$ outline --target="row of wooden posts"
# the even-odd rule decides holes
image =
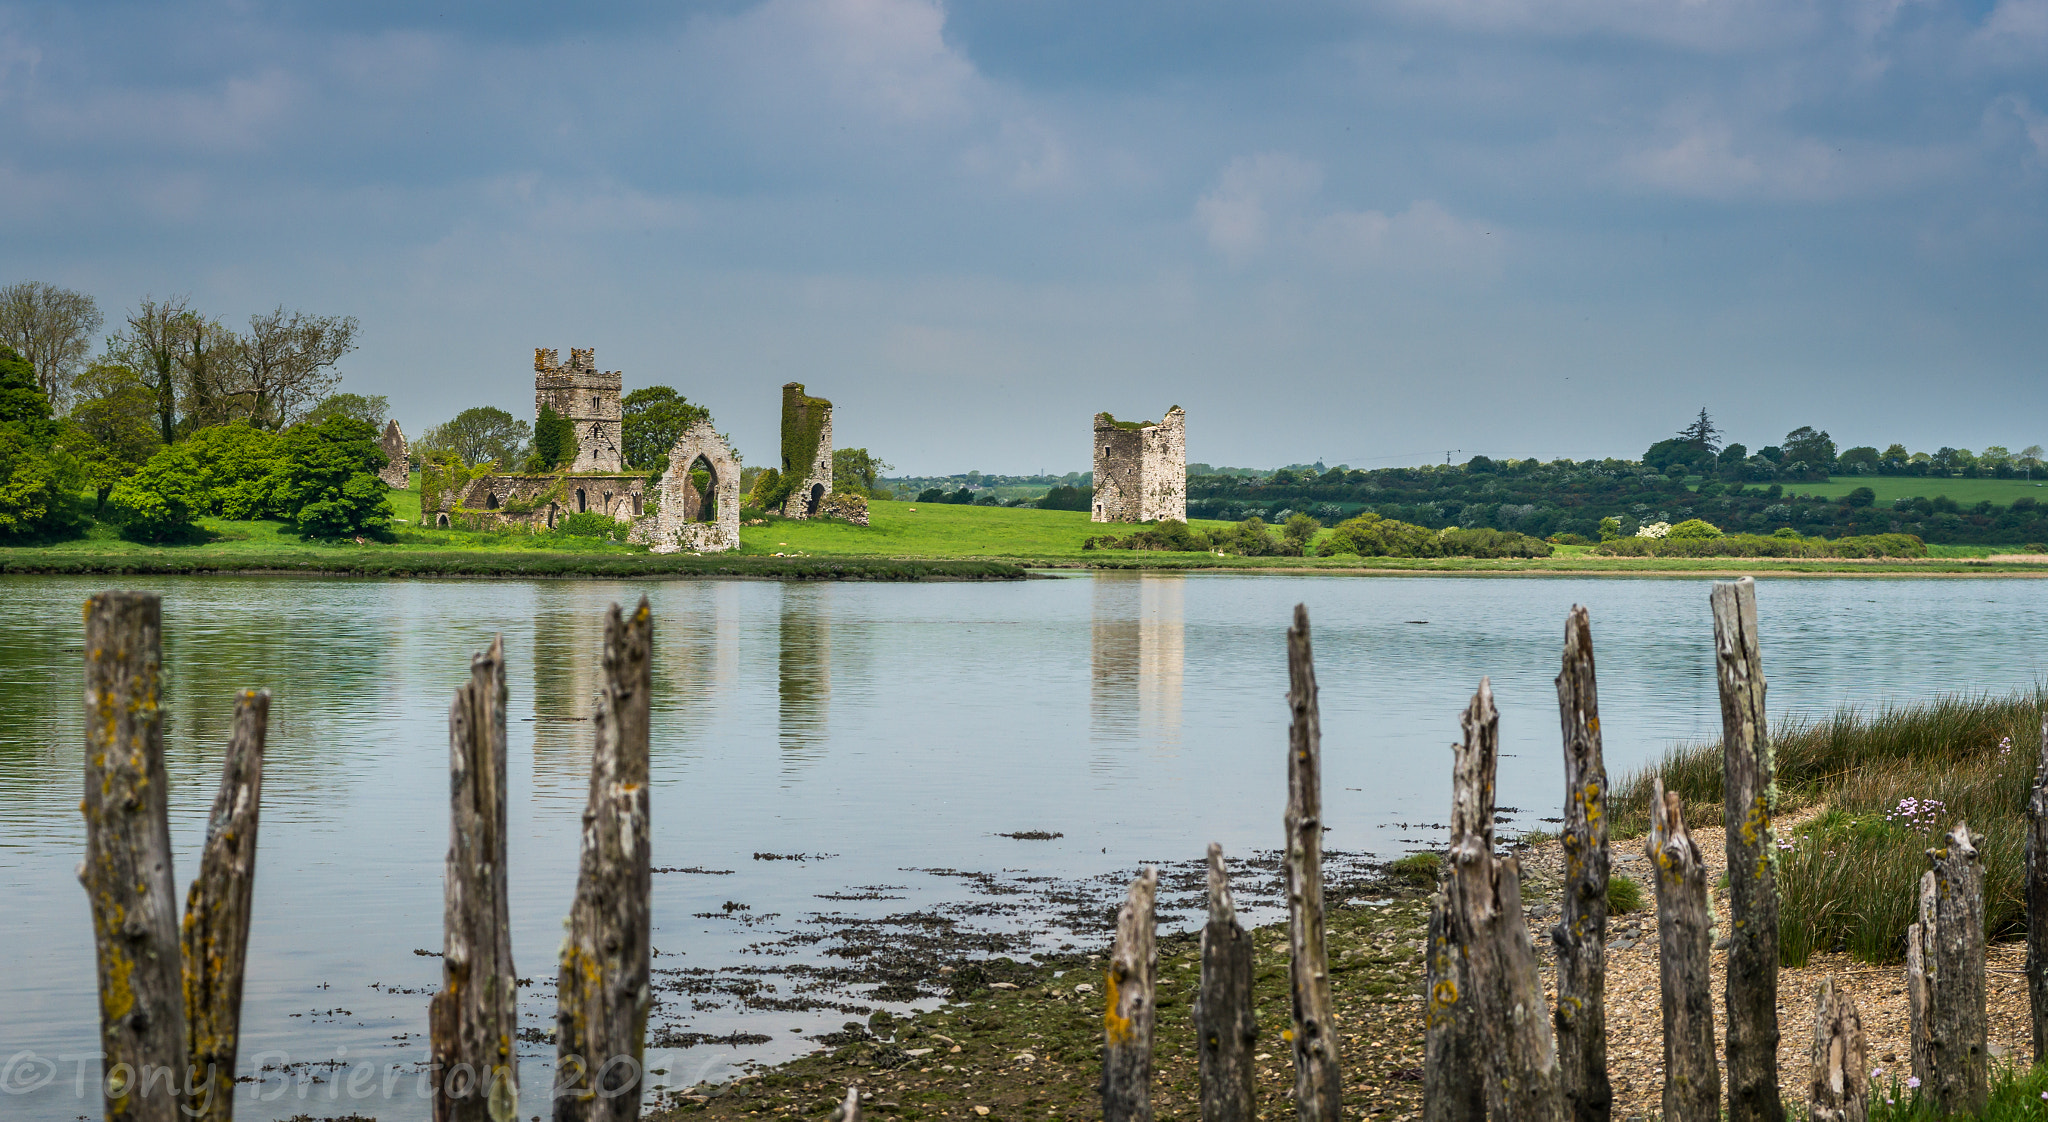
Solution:
[[[1566,785],[1561,916],[1548,932],[1556,957],[1556,1002],[1548,1003],[1521,898],[1519,862],[1496,851],[1494,831],[1499,718],[1484,678],[1464,713],[1454,763],[1452,816],[1444,870],[1430,913],[1425,954],[1425,1122],[1608,1122],[1612,1112],[1604,1004],[1610,814],[1589,615],[1576,605],[1567,616],[1558,691]],[[1725,1116],[1735,1122],[1783,1122],[1778,1065],[1778,893],[1774,871],[1776,798],[1753,581],[1716,582],[1710,595],[1724,744],[1724,815],[1729,883],[1725,938],[1726,1088],[1716,1058],[1710,971],[1716,928],[1703,859],[1683,820],[1680,797],[1655,780],[1646,849],[1654,867],[1660,954],[1664,1060],[1662,1116],[1668,1122],[1715,1122]],[[1960,823],[1930,855],[1906,949],[1912,1072],[1941,1113],[1980,1111],[1988,1095],[1982,866],[1972,833]],[[1323,935],[1319,715],[1307,612],[1298,605],[1288,637],[1290,726],[1285,882],[1290,926],[1294,1100],[1301,1122],[1339,1122],[1342,1084]],[[1203,1122],[1249,1122],[1254,1118],[1252,942],[1236,916],[1219,846],[1208,847],[1209,916],[1201,938],[1199,994],[1194,1009]],[[1102,1099],[1105,1122],[1151,1122],[1156,870],[1147,869],[1129,887],[1107,969]],[[1815,995],[1809,1115],[1814,1122],[1863,1122],[1873,1074],[1855,1001],[1829,978]],[[2044,720],[2028,847],[2029,981],[2036,1058],[2048,1047],[2048,917],[2048,860],[2048,717]]]
[[[160,597],[150,593],[109,591],[86,603],[85,859],[78,872],[90,899],[97,957],[105,1113],[109,1122],[229,1122],[232,1110],[269,702],[268,690],[242,690],[198,872],[187,896],[182,931],[175,904],[163,740]],[[651,619],[645,598],[629,617],[612,605],[606,621],[588,805],[583,812],[579,878],[559,958],[556,1073],[549,1110],[556,1122],[633,1122],[641,1112],[645,1026],[650,1004],[649,714]],[[433,1113],[437,1122],[510,1122],[519,1115],[517,1001],[507,896],[506,795],[507,688],[501,639],[475,658],[450,710],[451,840],[446,862],[443,981],[429,1008]]]

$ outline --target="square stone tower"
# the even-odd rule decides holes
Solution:
[[[833,452],[832,403],[825,399],[808,396],[802,383],[790,382],[783,386],[782,421],[782,474],[784,481],[797,480],[790,488],[781,512],[786,518],[809,518],[819,513],[825,496],[833,491]]]
[[[1091,519],[1095,522],[1148,522],[1186,519],[1185,414],[1183,408],[1174,405],[1159,422],[1121,422],[1105,411],[1094,417],[1093,501]]]
[[[572,349],[568,365],[559,364],[556,349],[535,349],[535,417],[544,403],[572,421],[576,430],[578,454],[568,470],[577,473],[617,473],[623,471],[620,428],[622,416],[621,396],[622,376],[619,371],[601,372],[595,368],[594,349]]]

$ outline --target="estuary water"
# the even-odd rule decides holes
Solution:
[[[648,596],[656,625],[652,790],[655,864],[654,964],[678,985],[662,994],[648,1081],[677,1087],[806,1049],[849,1016],[860,993],[807,997],[800,978],[766,969],[819,961],[818,916],[885,918],[917,910],[1013,933],[1015,954],[1074,942],[1054,920],[1004,902],[1057,882],[1104,908],[1140,863],[1195,860],[1212,839],[1236,856],[1279,847],[1285,791],[1285,626],[1297,601],[1310,608],[1321,691],[1329,847],[1386,856],[1441,839],[1456,718],[1482,675],[1491,675],[1502,717],[1501,803],[1524,828],[1558,813],[1562,784],[1554,685],[1566,609],[1581,602],[1592,610],[1607,758],[1616,776],[1718,730],[1707,580],[1099,574],[1000,584],[782,584],[762,582],[386,581],[275,578],[127,579],[163,594],[171,815],[181,889],[195,866],[238,687],[273,690],[241,1057],[248,1084],[237,1117],[428,1117],[413,1078],[426,1052],[426,1003],[440,979],[442,863],[447,845],[447,706],[472,654],[503,633],[511,672],[510,852],[513,934],[525,1026],[551,1027],[555,954],[573,889],[604,608]],[[105,580],[0,577],[0,1114],[55,1122],[98,1113],[94,968],[86,900],[73,875],[81,854],[81,602]],[[1775,579],[1758,586],[1772,719],[1951,693],[2035,688],[2048,670],[2048,582],[2029,580]],[[551,1044],[522,1044],[523,1115],[545,1114]]]

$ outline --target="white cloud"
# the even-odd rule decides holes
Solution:
[[[1754,50],[1808,40],[1827,27],[1819,0],[1381,0],[1382,6],[1418,22],[1437,23],[1468,31],[1559,38],[1596,36],[1644,40],[1671,46],[1711,52]]]
[[[167,89],[137,87],[98,90],[72,101],[40,102],[24,115],[43,134],[70,144],[82,140],[188,152],[246,152],[256,150],[286,122],[294,108],[299,84],[281,68],[269,66],[250,74],[230,77],[208,89]]]
[[[1391,215],[1377,210],[1332,212],[1314,225],[1310,245],[1330,264],[1345,269],[1392,267],[1408,272],[1460,273],[1475,272],[1488,274],[1498,271],[1502,240],[1486,223],[1460,219],[1434,200],[1417,200],[1405,210]]]
[[[1026,118],[1002,122],[993,138],[969,146],[962,157],[963,165],[972,173],[993,178],[1020,192],[1031,193],[1051,190],[1066,186],[1071,182],[1071,166],[1066,146],[1058,132],[1036,120]]]
[[[1315,261],[1343,271],[1380,270],[1412,275],[1424,273],[1494,273],[1498,270],[1500,240],[1486,224],[1460,219],[1435,200],[1418,200],[1402,211],[1328,209],[1317,204],[1325,176],[1318,164],[1286,153],[1264,153],[1232,160],[1214,187],[1195,202],[1195,220],[1212,247],[1238,265],[1268,252],[1294,259]]]
[[[929,0],[771,0],[730,19],[700,24],[695,56],[719,75],[719,87],[754,104],[790,113],[854,116],[885,125],[960,125],[971,117],[979,79],[971,62],[944,41],[944,7]]]
[[[1236,158],[1226,167],[1216,187],[1196,201],[1195,216],[1211,245],[1233,260],[1242,260],[1266,248],[1273,219],[1269,211],[1276,208],[1292,211],[1321,189],[1322,173],[1318,165],[1284,153],[1265,153]]]
[[[1885,144],[1781,135],[1761,127],[1746,137],[1719,120],[1692,121],[1666,130],[1672,136],[1622,156],[1618,164],[1621,179],[1673,196],[1722,202],[1755,200],[1779,202],[1811,203],[1895,193],[1949,179],[1975,161],[1970,140],[1934,145]]]

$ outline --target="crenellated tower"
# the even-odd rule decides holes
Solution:
[[[559,364],[557,350],[537,348],[535,354],[535,414],[537,419],[543,403],[575,425],[578,453],[569,470],[576,473],[616,473],[624,470],[620,431],[622,375],[619,371],[599,372],[594,363],[594,348],[572,349],[568,365]]]

